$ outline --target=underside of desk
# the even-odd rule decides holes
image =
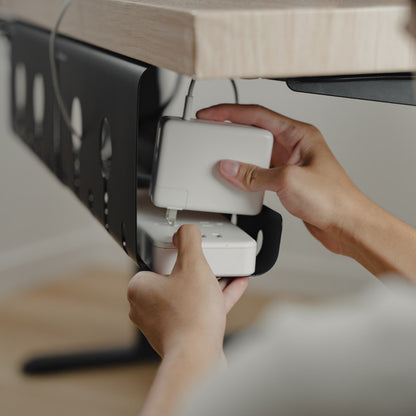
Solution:
[[[415,48],[404,29],[408,12],[408,2],[404,0],[259,0],[255,2],[236,0],[74,0],[62,21],[61,32],[76,39],[153,65],[200,78],[256,77],[291,78],[295,77],[354,74],[408,72],[416,68]],[[5,16],[22,20],[50,29],[56,21],[63,2],[54,0],[0,0],[0,12]]]

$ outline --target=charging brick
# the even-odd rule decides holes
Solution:
[[[256,215],[261,211],[265,192],[247,192],[237,189],[220,176],[217,169],[217,165],[220,160],[229,159],[252,164],[265,168],[270,166],[273,143],[273,136],[269,131],[255,127],[225,122],[217,122],[198,120],[184,120],[178,117],[162,117],[159,123],[152,175],[151,197],[154,204],[158,207],[179,210],[186,210],[235,214]]]

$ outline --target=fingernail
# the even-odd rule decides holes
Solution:
[[[229,177],[236,177],[239,171],[240,164],[237,162],[230,160],[224,160],[220,161],[220,169],[223,174]]]

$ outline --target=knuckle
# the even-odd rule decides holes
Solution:
[[[137,311],[133,308],[131,308],[128,314],[129,319],[136,327],[140,327],[142,323],[142,319],[140,316],[140,312]]]
[[[130,320],[130,321],[135,322],[135,315],[133,310],[131,308],[128,315],[128,316]]]
[[[280,139],[286,142],[290,143],[294,138],[298,138],[300,139],[306,130],[304,126],[300,126],[297,122],[291,122],[293,121],[286,123],[283,129],[279,134]]]
[[[301,140],[306,137],[315,139],[316,138],[322,137],[320,130],[314,125],[298,121],[291,121],[285,125],[284,129],[280,133],[279,135],[282,141],[293,142],[293,139]]]
[[[258,172],[258,168],[256,166],[252,165],[247,165],[249,166],[246,166],[242,173],[242,182],[248,190],[255,190],[257,185]]]
[[[252,104],[249,107],[251,108],[249,109],[257,112],[263,111],[265,108],[265,107],[258,104]]]
[[[140,283],[141,285],[141,279],[146,272],[140,272],[133,276],[129,282],[127,289],[127,299],[130,303],[134,303],[137,299]]]
[[[258,104],[250,104],[248,107],[251,113],[255,116],[254,118],[254,122],[256,123],[260,122],[259,121],[263,116],[266,111],[268,111],[265,107]]]
[[[298,167],[294,165],[288,165],[283,168],[281,175],[281,188],[283,189],[287,189],[292,187],[294,183],[297,170]]]
[[[319,129],[314,125],[306,123],[304,123],[304,128],[308,135],[317,136],[321,136],[321,133]]]
[[[129,302],[130,303],[134,303],[136,299],[136,289],[134,285],[130,284],[129,285],[127,289],[127,298]]]

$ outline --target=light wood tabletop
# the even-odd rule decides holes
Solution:
[[[412,71],[416,68],[415,50],[405,29],[408,6],[408,0],[164,0],[73,0],[62,22],[61,32],[76,39],[161,67],[201,78],[242,77],[288,77]],[[55,0],[0,0],[0,12],[7,17],[20,19],[49,29],[54,25],[64,2]]]

